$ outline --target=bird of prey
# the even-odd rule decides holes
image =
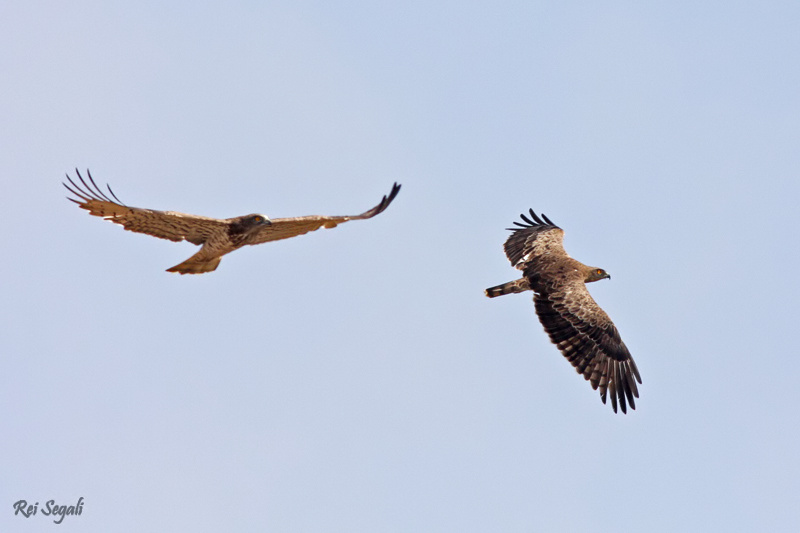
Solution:
[[[569,256],[562,246],[564,232],[543,214],[541,218],[529,209],[530,218],[522,214],[523,223],[515,222],[516,228],[508,228],[512,233],[504,244],[505,253],[513,266],[524,273],[521,279],[486,289],[484,294],[491,298],[511,293],[533,290],[536,313],[550,339],[573,366],[599,393],[604,404],[609,391],[614,413],[619,405],[624,414],[628,403],[635,410],[634,398],[639,398],[636,382],[642,383],[637,367],[610,318],[592,298],[585,284],[611,277],[605,270],[585,265]]]
[[[88,171],[88,183],[75,169],[82,187],[66,175],[70,185],[62,184],[78,199],[68,198],[93,215],[121,225],[127,230],[174,241],[186,241],[201,246],[200,250],[185,261],[166,270],[183,274],[199,274],[216,270],[222,256],[246,245],[254,245],[297,236],[322,228],[331,228],[350,220],[369,219],[384,211],[398,194],[401,186],[395,183],[389,195],[384,197],[378,205],[360,215],[348,216],[308,216],[270,219],[264,214],[253,214],[225,219],[219,219],[170,211],[162,211],[124,206],[107,184],[110,198],[96,184]]]

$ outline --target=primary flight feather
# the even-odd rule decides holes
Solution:
[[[620,407],[624,414],[628,405],[635,410],[635,399],[639,397],[637,383],[642,383],[639,372],[631,355],[611,320],[590,295],[585,284],[611,277],[602,269],[588,266],[570,257],[562,246],[564,231],[542,214],[541,218],[529,209],[530,218],[522,214],[523,223],[515,222],[516,228],[509,228],[512,233],[504,244],[505,253],[513,266],[524,273],[521,279],[486,289],[485,293],[489,298],[530,290],[534,292],[535,309],[540,321],[551,340],[574,367],[588,381],[595,390],[599,389],[603,404],[609,394],[614,412]]]
[[[67,197],[91,214],[121,225],[127,230],[174,241],[186,241],[201,246],[200,250],[185,261],[166,270],[183,274],[199,274],[216,270],[223,256],[243,246],[290,238],[314,231],[322,227],[331,228],[350,220],[369,219],[383,212],[397,196],[401,186],[395,182],[389,195],[383,197],[379,204],[362,214],[349,216],[309,216],[269,219],[266,215],[252,214],[226,219],[219,219],[170,211],[162,211],[126,206],[116,196],[107,184],[108,194],[98,187],[87,169],[88,183],[76,169],[79,185],[67,175],[70,185],[62,184],[78,199]]]

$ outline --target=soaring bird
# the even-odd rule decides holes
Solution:
[[[516,228],[508,228],[512,233],[504,244],[505,253],[513,266],[523,272],[523,278],[486,289],[484,294],[491,298],[511,293],[533,290],[536,313],[547,334],[564,356],[601,396],[604,404],[609,391],[613,410],[617,412],[618,403],[624,414],[628,404],[635,410],[635,398],[639,397],[636,381],[642,383],[637,366],[612,321],[591,296],[585,284],[611,277],[605,270],[588,266],[570,257],[562,246],[564,231],[542,214],[541,218],[529,209],[530,218],[522,214],[523,223],[515,222]]]
[[[183,262],[166,270],[183,274],[199,274],[216,270],[223,256],[245,245],[254,245],[298,236],[324,227],[331,228],[350,220],[369,219],[384,211],[395,198],[401,187],[396,182],[388,196],[384,196],[378,205],[360,215],[348,216],[308,216],[270,219],[264,214],[252,214],[226,219],[219,219],[170,211],[163,211],[125,206],[107,184],[109,197],[97,186],[87,169],[88,182],[75,170],[82,187],[66,175],[70,185],[62,184],[78,199],[67,197],[91,214],[121,225],[127,230],[174,241],[185,241],[202,246],[198,252]]]

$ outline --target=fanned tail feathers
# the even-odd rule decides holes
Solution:
[[[213,271],[216,269],[221,261],[221,257],[216,257],[206,261],[199,261],[193,256],[185,261],[168,269],[167,272],[174,272],[182,274],[200,274]]]
[[[485,289],[486,296],[492,298],[506,294],[523,292],[531,289],[529,281],[527,278],[522,278],[517,280]]]

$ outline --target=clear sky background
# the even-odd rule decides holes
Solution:
[[[0,165],[3,177],[0,411],[0,531],[124,531],[429,532],[800,531],[800,372],[797,365],[800,160],[800,5],[796,2],[329,2],[50,2],[13,0],[0,3]],[[528,207],[545,213],[565,230],[570,255],[611,272],[613,279],[590,285],[591,293],[618,326],[644,377],[636,412],[616,415],[551,345],[535,316],[530,293],[488,300],[482,289],[517,277],[501,250],[509,225]],[[234,252],[211,274],[181,277],[164,271],[194,253],[195,246],[134,234],[87,214],[66,200],[61,180],[85,167],[129,205],[223,217],[259,212],[275,217],[314,214],[355,214],[374,206],[396,180],[404,186],[391,208],[375,219]],[[84,497],[83,514],[56,527],[46,516],[13,516],[14,501],[72,503]]]

